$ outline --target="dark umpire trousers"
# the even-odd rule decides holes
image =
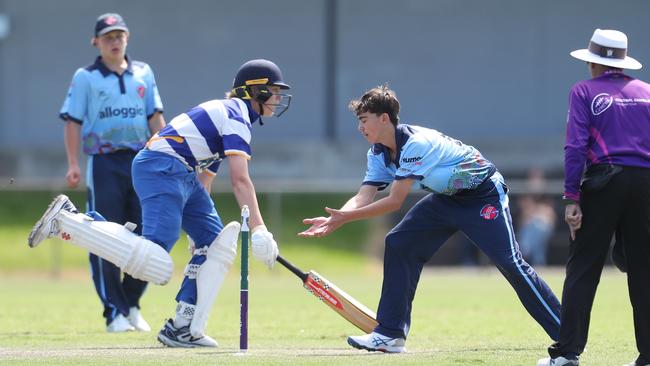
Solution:
[[[412,304],[423,266],[452,234],[460,230],[489,257],[511,285],[528,313],[541,325],[551,339],[557,340],[560,326],[560,303],[546,283],[529,264],[524,261],[515,238],[509,208],[507,189],[500,174],[497,172],[473,190],[462,191],[452,196],[429,194],[412,207],[402,221],[386,236],[385,245],[383,286],[377,314],[378,325],[374,331],[389,337],[406,337],[410,328]]]
[[[121,150],[114,153],[89,156],[87,170],[88,200],[88,211],[96,211],[108,221],[123,224],[129,221],[138,225],[134,233],[141,234],[141,210],[139,200],[132,186],[131,173],[131,164],[137,152],[129,150]],[[128,316],[130,307],[139,307],[139,301],[147,286],[146,282],[136,279],[127,274],[122,277],[121,271],[116,265],[91,253],[89,257],[94,285],[104,307],[103,315],[107,325],[119,314]]]
[[[580,205],[583,215],[581,228],[577,231],[575,241],[570,242],[570,247],[562,298],[561,325],[559,341],[548,348],[551,357],[580,355],[583,351],[587,341],[590,316],[595,294],[613,235],[618,228],[625,239],[623,243],[628,269],[628,286],[630,299],[633,309],[636,342],[640,355],[636,363],[643,366],[650,362],[650,169],[624,167],[621,172],[613,176],[605,187],[595,192],[583,192]]]

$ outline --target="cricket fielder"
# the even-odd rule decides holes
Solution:
[[[131,173],[132,161],[151,136],[160,130],[164,124],[162,113],[163,107],[152,69],[148,64],[130,59],[126,53],[130,33],[120,14],[108,13],[98,17],[91,44],[99,50],[99,55],[93,63],[76,71],[74,75],[59,116],[65,121],[64,139],[68,162],[66,180],[69,187],[74,189],[80,182],[80,169],[78,161],[80,146],[87,157],[86,182],[88,194],[87,211],[99,211],[107,220],[122,224],[128,222],[141,223],[141,208],[132,184]],[[123,274],[116,264],[90,253],[89,258],[92,277],[96,291],[103,305],[103,312],[108,332],[121,332],[133,330],[150,331],[150,327],[140,313],[140,300],[148,283]],[[135,233],[141,233],[138,226]]]
[[[272,268],[278,254],[277,244],[265,226],[259,208],[254,187],[248,172],[248,162],[251,157],[251,140],[252,124],[265,116],[280,116],[289,106],[291,95],[282,92],[290,87],[284,82],[280,69],[271,61],[259,59],[244,63],[238,71],[227,99],[207,101],[176,117],[147,143],[147,147],[136,156],[132,170],[134,186],[141,203],[143,214],[141,247],[153,242],[170,252],[179,237],[181,228],[187,233],[193,243],[192,256],[185,270],[185,277],[176,298],[177,304],[175,318],[167,320],[157,337],[160,342],[170,347],[216,347],[218,342],[204,333],[208,315],[226,274],[235,259],[240,224],[235,221],[224,226],[209,195],[210,187],[223,158],[228,158],[232,189],[240,206],[247,205],[250,210],[251,244],[253,256]],[[53,214],[56,209],[48,210],[30,237],[30,243],[48,235],[61,233],[68,215],[65,211],[68,204],[64,202],[61,215]],[[58,221],[60,216],[64,219],[63,224],[46,224],[45,222]],[[129,260],[126,263],[147,261]]]
[[[377,315],[378,325],[371,334],[348,337],[348,343],[355,348],[387,352],[404,352],[411,321],[412,303],[423,266],[452,234],[461,230],[490,258],[513,287],[524,307],[552,339],[557,339],[560,325],[560,304],[550,288],[523,259],[514,236],[508,203],[507,188],[502,177],[493,164],[484,158],[478,150],[431,129],[398,123],[399,102],[394,92],[385,85],[368,90],[361,98],[350,103],[350,108],[358,118],[358,130],[372,145],[367,154],[367,172],[359,192],[340,209],[325,208],[330,217],[306,218],[303,222],[312,226],[298,235],[305,237],[320,237],[330,234],[347,222],[373,217],[398,210],[413,186],[431,192],[412,207],[400,223],[389,232],[385,238],[384,279]],[[373,202],[377,192],[393,183],[388,196]]]

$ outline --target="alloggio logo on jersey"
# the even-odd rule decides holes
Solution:
[[[144,116],[145,113],[143,108],[126,107],[124,108],[114,108],[109,106],[99,111],[99,119],[111,118],[115,117],[128,118],[135,118],[140,116]]]

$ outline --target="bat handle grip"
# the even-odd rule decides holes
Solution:
[[[307,274],[302,271],[298,268],[292,264],[280,255],[277,256],[277,261],[281,264],[286,268],[292,272],[297,276],[304,282],[307,280]]]

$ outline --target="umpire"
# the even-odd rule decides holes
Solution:
[[[548,348],[551,358],[540,360],[539,365],[578,365],[587,340],[591,308],[613,234],[618,231],[625,239],[622,244],[626,260],[630,299],[633,309],[636,344],[640,356],[628,366],[650,365],[650,238],[650,85],[623,73],[623,69],[641,69],[641,64],[627,55],[627,37],[621,31],[596,29],[587,49],[572,51],[571,56],[587,62],[592,79],[577,83],[571,90],[565,151],[565,219],[569,226],[571,241],[562,298],[560,340]]]

